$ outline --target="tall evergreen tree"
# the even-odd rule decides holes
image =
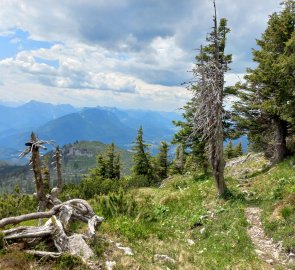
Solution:
[[[232,140],[230,140],[226,146],[224,152],[225,152],[225,156],[229,159],[233,158],[234,156],[235,158],[235,150],[233,146]]]
[[[119,153],[115,155],[113,166],[114,170],[114,175],[113,173],[114,178],[119,179],[121,178],[121,168],[120,170],[121,166],[120,155]]]
[[[149,183],[151,184],[153,180],[153,170],[151,165],[150,158],[148,150],[148,145],[144,142],[143,137],[143,131],[142,127],[140,127],[137,135],[136,140],[132,149],[134,151],[133,158],[133,165],[132,170],[133,174],[138,175],[142,175],[147,176]]]
[[[236,158],[237,157],[238,157],[242,155],[243,155],[243,149],[242,144],[240,141],[235,148],[234,150]]]
[[[185,165],[186,159],[186,155],[183,144],[178,144],[176,150],[175,157],[173,161],[173,163],[171,169],[172,173],[181,174],[185,173],[184,172]]]
[[[98,154],[96,159],[97,161],[97,165],[95,169],[90,170],[90,173],[93,177],[94,175],[102,178],[106,178],[107,170],[107,166],[104,158],[103,155],[99,154]]]
[[[105,177],[111,179],[115,178],[114,174],[114,170],[115,152],[115,147],[114,143],[113,143],[109,145],[107,149],[105,160],[106,169],[106,173]]]
[[[169,147],[167,143],[168,142],[163,141],[160,146],[159,149],[156,160],[157,160],[157,173],[161,180],[167,178],[168,174],[169,165],[168,154]]]
[[[286,138],[291,125],[294,125],[294,107],[295,103],[294,92],[294,69],[295,49],[294,45],[295,13],[295,0],[285,0],[282,4],[284,10],[272,14],[269,19],[267,28],[260,39],[257,40],[258,49],[253,49],[253,59],[258,65],[256,68],[247,70],[247,74],[245,77],[246,83],[237,85],[237,94],[241,100],[235,104],[237,122],[240,129],[248,134],[249,140],[257,147],[264,150],[270,149],[273,163],[281,161],[287,154]]]

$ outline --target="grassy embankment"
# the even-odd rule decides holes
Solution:
[[[272,266],[260,260],[255,253],[254,247],[246,232],[248,224],[244,214],[245,207],[256,206],[263,208],[263,222],[267,235],[276,241],[283,241],[284,248],[289,251],[295,248],[295,216],[294,212],[295,192],[295,173],[294,168],[295,158],[290,158],[267,171],[266,162],[260,155],[255,155],[242,164],[236,164],[226,169],[226,177],[227,183],[232,193],[227,200],[217,198],[213,178],[200,175],[174,176],[164,181],[162,188],[143,188],[129,191],[128,193],[110,196],[98,196],[90,201],[96,212],[104,216],[105,220],[97,235],[97,239],[94,249],[102,264],[105,260],[116,261],[116,266],[112,269],[200,269],[204,270],[243,269],[255,270],[272,269],[284,269]],[[37,269],[50,265],[51,269],[84,269],[81,267],[69,268],[60,262],[56,264],[48,261]],[[115,242],[131,248],[134,253],[133,256],[124,255],[124,252],[116,247]],[[157,260],[155,254],[163,254],[172,258],[175,262]],[[76,225],[75,230],[84,230],[84,226]]]

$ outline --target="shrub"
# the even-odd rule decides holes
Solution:
[[[292,207],[288,206],[285,207],[281,209],[281,213],[282,217],[286,220],[291,217],[292,213],[293,215],[294,209]]]

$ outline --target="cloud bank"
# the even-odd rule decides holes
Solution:
[[[45,1],[29,0],[25,1],[11,0],[0,0],[0,41],[4,44],[0,56],[0,99],[4,101],[14,101],[23,102],[33,99],[56,103],[70,103],[77,106],[94,106],[101,105],[136,108],[174,110],[184,105],[190,94],[180,84],[191,79],[190,70],[194,62],[195,50],[204,42],[206,35],[210,31],[212,23],[212,2],[207,0],[189,0],[185,1],[171,0],[109,0]],[[276,0],[246,1],[220,0],[217,4],[219,18],[224,17],[228,18],[230,30],[227,51],[233,54],[232,70],[226,77],[228,84],[233,83],[245,72],[246,67],[253,66],[251,59],[251,48],[255,47],[255,38],[259,38],[266,26],[268,15],[281,8]]]

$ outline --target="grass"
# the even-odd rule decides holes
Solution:
[[[295,217],[294,213],[295,197],[295,173],[294,169],[295,157],[287,160],[268,170],[264,169],[267,162],[261,155],[255,155],[245,162],[226,169],[226,180],[231,193],[227,200],[217,198],[216,189],[213,178],[201,174],[171,177],[165,180],[160,188],[143,188],[131,190],[127,193],[94,198],[90,201],[96,213],[103,214],[105,219],[97,234],[97,239],[92,245],[96,255],[102,263],[105,259],[116,262],[114,269],[175,269],[188,270],[192,269],[211,270],[259,270],[282,269],[265,263],[258,258],[253,245],[246,232],[248,224],[244,214],[245,208],[253,205],[261,207],[263,211],[262,221],[267,235],[273,238],[275,242],[282,241],[285,250],[294,252],[295,240]],[[75,259],[66,258],[61,262],[51,263],[52,269],[60,269],[72,264]],[[121,243],[122,246],[129,247],[133,250],[134,256],[125,255],[123,251],[116,248],[116,243]],[[158,260],[155,254],[164,254],[175,260],[175,263]],[[83,226],[76,222],[70,229],[74,231],[83,231]]]
[[[294,250],[294,235],[295,175],[293,166],[295,158],[288,159],[271,169],[267,169],[267,160],[261,155],[254,155],[245,162],[234,166],[234,168],[227,168],[227,183],[231,191],[231,197],[227,200],[217,199],[215,185],[213,179],[202,175],[176,176],[166,179],[161,188],[142,188],[129,192],[137,202],[153,214],[146,217],[139,212],[137,216],[117,215],[107,220],[103,224],[100,232],[105,238],[114,240],[132,248],[135,256],[126,256],[112,245],[108,246],[109,259],[117,262],[116,269],[167,269],[200,269],[204,270],[243,269],[281,269],[283,268],[268,265],[260,260],[255,253],[253,245],[246,232],[248,224],[244,214],[245,208],[254,205],[263,208],[263,222],[267,235],[273,238],[275,242],[283,241],[283,246],[287,252]],[[154,254],[164,254],[174,259],[177,263],[162,262],[155,259]],[[238,185],[247,178],[247,185],[243,189]],[[244,194],[245,188],[250,196],[246,199]]]
[[[117,262],[117,269],[135,269],[140,266],[140,269],[163,269],[167,268],[174,269],[269,269],[267,265],[260,261],[256,256],[251,242],[246,233],[247,222],[244,216],[245,200],[235,189],[233,198],[226,201],[217,198],[214,183],[212,178],[203,179],[199,177],[189,176],[177,176],[166,180],[163,188],[144,188],[132,191],[132,195],[139,204],[143,204],[153,212],[153,219],[148,220],[140,217],[140,212],[137,217],[116,216],[103,223],[101,231],[105,238],[112,239],[116,242],[120,242],[124,245],[131,247],[134,252],[134,257],[126,256],[113,246],[109,246],[110,259]],[[174,259],[176,264],[155,260],[155,254],[164,254]],[[234,187],[234,181],[230,180],[229,185]]]

